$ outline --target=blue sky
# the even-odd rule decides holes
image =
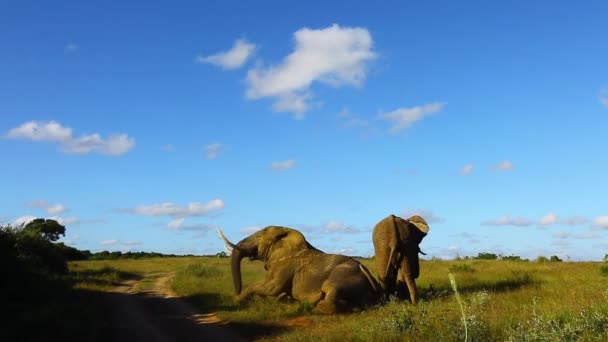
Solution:
[[[606,131],[608,124],[608,5],[604,2],[417,2],[387,2],[383,4],[255,2],[109,3],[5,1],[0,4],[0,154],[5,162],[0,171],[4,196],[0,197],[0,220],[6,223],[23,222],[32,217],[54,217],[67,226],[65,242],[82,249],[211,254],[224,248],[214,229],[219,226],[236,242],[261,226],[284,225],[299,228],[318,249],[351,255],[372,255],[371,228],[386,215],[422,214],[432,227],[421,248],[431,256],[447,258],[487,251],[525,256],[554,255],[575,260],[600,260],[608,251],[608,161]]]

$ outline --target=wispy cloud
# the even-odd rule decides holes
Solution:
[[[529,226],[535,223],[531,220],[523,217],[512,217],[505,215],[497,219],[484,221],[480,225],[489,226]]]
[[[106,138],[103,138],[97,133],[73,137],[71,128],[62,126],[61,124],[55,121],[46,122],[30,121],[8,131],[6,137],[14,139],[27,139],[35,141],[44,141],[60,144],[62,150],[67,153],[84,154],[94,152],[114,156],[121,155],[129,151],[135,144],[135,140],[126,134],[113,134]]]
[[[539,220],[539,224],[542,225],[549,225],[557,223],[558,219],[558,217],[555,213],[551,212],[550,212],[546,214]]]
[[[600,235],[596,233],[591,232],[574,234],[569,232],[565,232],[561,231],[562,232],[556,232],[553,236],[554,238],[559,239],[580,239],[578,240],[594,239],[598,238]]]
[[[171,152],[175,150],[175,149],[174,145],[170,144],[167,144],[163,146],[162,145],[161,149],[167,152]]]
[[[366,127],[370,126],[370,122],[367,120],[358,117],[349,110],[345,108],[337,114],[338,117],[344,127]]]
[[[514,168],[514,166],[512,162],[508,160],[505,160],[491,167],[494,170],[509,170]]]
[[[123,245],[128,246],[135,246],[140,245],[143,243],[140,241],[132,240],[130,241],[126,241],[122,243]]]
[[[554,212],[549,212],[537,219],[532,219],[524,217],[513,217],[506,215],[494,220],[488,220],[481,223],[481,225],[494,225],[498,226],[502,225],[506,226],[510,225],[515,226],[528,226],[538,224],[541,228],[553,225],[559,225],[580,226],[585,224],[589,221],[585,218],[580,216],[564,217],[563,218]]]
[[[402,216],[405,220],[406,219],[414,215],[417,215],[423,217],[426,222],[430,224],[431,223],[441,223],[445,221],[445,219],[434,214],[431,210],[421,209],[406,209],[401,212],[401,218]]]
[[[460,174],[463,175],[468,175],[472,172],[473,168],[473,164],[469,164],[471,163],[467,164],[460,170]]]
[[[241,233],[245,235],[249,235],[254,233],[262,229],[264,227],[258,226],[248,226],[241,229]]]
[[[602,104],[608,108],[608,88],[602,88],[599,93],[599,99]]]
[[[597,216],[593,221],[593,226],[597,228],[604,229],[608,229],[608,216]]]
[[[198,56],[196,60],[199,63],[207,63],[219,66],[224,69],[230,70],[239,68],[251,57],[255,50],[256,46],[255,44],[251,43],[244,39],[237,39],[230,50],[221,52],[208,56]]]
[[[205,151],[206,149],[206,155],[207,159],[214,159],[218,157],[219,155],[223,153],[224,149],[224,145],[220,143],[216,142],[206,146]]]
[[[377,54],[372,50],[373,40],[367,29],[359,27],[342,27],[335,24],[323,29],[302,28],[294,33],[295,48],[280,64],[267,66],[260,63],[254,68],[248,71],[247,78],[247,98],[254,99],[269,97],[277,99],[272,109],[280,112],[290,112],[295,113],[297,118],[301,118],[310,107],[310,102],[313,96],[310,87],[315,82],[325,83],[337,88],[344,85],[359,86],[364,82],[367,72],[367,63],[375,58]]]
[[[17,217],[13,222],[13,226],[17,227],[28,224],[30,222],[37,218],[39,218],[38,217],[30,215],[25,215],[23,216]]]
[[[76,52],[79,48],[79,46],[73,43],[68,43],[64,48],[64,53],[66,53],[67,54]]]
[[[99,242],[100,245],[107,246],[114,245],[118,243],[118,240],[114,239],[109,239],[111,240],[103,240]]]
[[[224,208],[224,201],[220,199],[214,199],[206,203],[198,202],[191,202],[184,206],[178,206],[177,204],[170,202],[166,202],[157,204],[145,205],[141,205],[130,209],[126,209],[125,211],[137,214],[149,216],[169,216],[175,218],[183,218],[193,216],[204,216],[210,213],[210,212],[220,210]]]
[[[46,201],[39,200],[37,201],[33,201],[26,203],[27,206],[35,208],[40,208],[46,211],[47,213],[52,214],[59,214],[68,211],[68,207],[67,209],[63,204],[59,203],[50,203]]]
[[[420,106],[405,108],[401,108],[388,112],[380,114],[379,117],[391,123],[390,132],[395,133],[409,128],[413,123],[422,119],[430,115],[441,111],[445,105],[445,103],[435,102]]]
[[[275,161],[271,163],[271,167],[272,169],[284,171],[295,167],[297,162],[293,159],[288,159],[290,160],[280,161]]]
[[[171,202],[157,203],[159,204],[141,205],[133,208],[121,209],[121,211],[148,216],[167,216],[172,219],[167,223],[167,227],[174,230],[201,230],[200,225],[185,225],[185,221],[187,217],[206,216],[223,209],[225,205],[223,199],[213,199],[206,203],[200,202],[191,202],[184,206],[180,206]],[[205,226],[205,230],[211,229],[206,227]]]
[[[358,233],[360,230],[353,227],[344,223],[344,222],[337,220],[330,220],[323,225],[322,230],[323,232],[330,233]]]

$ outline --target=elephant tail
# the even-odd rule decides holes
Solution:
[[[365,275],[373,289],[374,293],[378,294],[381,293],[380,287],[378,282],[364,265],[360,263],[359,267],[364,275]]]

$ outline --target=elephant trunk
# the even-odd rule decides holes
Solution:
[[[242,287],[241,268],[241,260],[246,256],[238,249],[233,249],[231,256],[231,264],[232,276],[236,295],[240,295]]]
[[[412,304],[416,304],[417,300],[417,293],[416,280],[419,276],[420,271],[419,258],[418,251],[419,253],[419,249],[416,245],[415,249],[411,247],[407,250],[411,251],[405,259],[404,257],[402,268],[404,281],[407,286],[410,300]]]
[[[255,239],[250,237],[242,240],[234,246],[233,251],[231,255],[231,267],[234,286],[236,295],[238,295],[241,293],[242,287],[241,262],[243,258],[248,257],[253,258],[257,257],[257,247]]]

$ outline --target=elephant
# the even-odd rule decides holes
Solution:
[[[405,292],[406,285],[411,303],[416,305],[417,297],[417,291],[415,279],[419,278],[419,253],[423,254],[419,247],[422,240],[429,232],[429,226],[423,218],[417,215],[411,216],[407,220],[394,215],[389,215],[375,225],[372,236],[374,245],[376,268],[380,284],[386,296],[401,291]],[[400,278],[398,283],[397,276]]]
[[[324,253],[311,245],[298,230],[281,226],[268,226],[234,244],[227,239],[218,227],[218,231],[231,253],[231,268],[234,287],[238,302],[247,301],[252,295],[287,297],[312,304],[314,313],[329,314],[347,312],[355,308],[360,308],[377,303],[382,291],[379,284],[366,267],[353,258],[342,255]],[[266,273],[266,278],[253,283],[242,291],[241,260],[246,257],[264,262]]]

